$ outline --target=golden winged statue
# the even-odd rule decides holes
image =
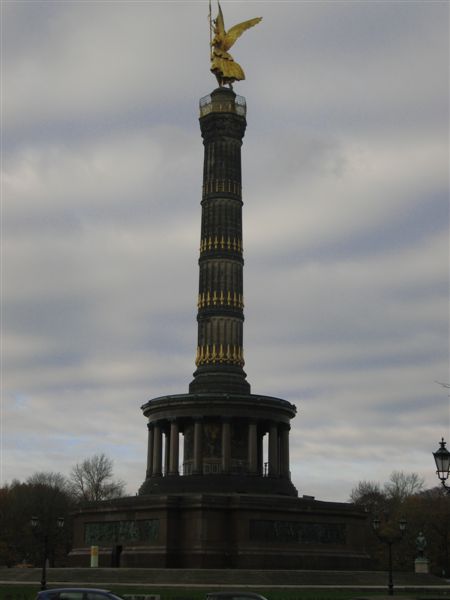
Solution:
[[[235,25],[227,31],[225,29],[223,15],[219,2],[217,18],[213,20],[214,28],[210,22],[211,29],[215,33],[211,43],[211,70],[215,75],[220,86],[229,85],[232,89],[232,82],[239,80],[245,80],[245,75],[243,69],[233,58],[228,52],[243,32],[252,27],[261,21],[261,17],[251,19]]]

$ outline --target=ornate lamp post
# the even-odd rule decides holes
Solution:
[[[399,529],[399,534],[382,532],[381,533],[380,528],[381,523],[379,518],[375,517],[372,522],[372,528],[379,540],[388,546],[388,594],[393,596],[394,590],[393,579],[392,556],[392,545],[396,542],[402,540],[407,524],[406,519],[400,519],[398,523]]]
[[[41,579],[41,590],[46,590],[46,571],[48,555],[49,545],[48,543],[49,539],[48,531],[44,531],[42,535],[43,545],[43,561]],[[40,524],[38,517],[32,515],[31,520],[31,526],[36,533]],[[57,528],[60,530],[64,527],[64,517],[57,517],[56,522]]]
[[[440,448],[435,452],[433,454],[437,469],[436,473],[438,476],[447,493],[450,494],[450,486],[446,485],[446,481],[449,477],[450,471],[450,452],[446,448],[446,443],[443,437],[440,443]]]

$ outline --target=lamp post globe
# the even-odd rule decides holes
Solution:
[[[433,454],[436,466],[436,473],[441,481],[442,484],[447,491],[447,493],[450,493],[450,487],[446,484],[446,480],[449,478],[450,470],[450,453],[447,449],[445,440],[442,437],[440,444],[440,446],[436,452],[433,452]]]

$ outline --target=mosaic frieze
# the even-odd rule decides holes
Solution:
[[[346,543],[346,526],[342,523],[310,523],[286,521],[274,520],[250,520],[250,539],[253,541],[264,541],[288,543],[311,544],[337,544],[342,545]]]
[[[159,519],[151,519],[147,520],[137,520],[121,521],[101,522],[85,523],[85,543],[88,545],[108,545],[121,543],[140,542],[153,542],[157,541],[159,533]]]

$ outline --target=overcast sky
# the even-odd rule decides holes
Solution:
[[[298,493],[344,502],[360,479],[385,482],[393,470],[419,473],[430,487],[437,484],[432,454],[442,436],[450,438],[449,391],[435,381],[449,383],[449,2],[318,1],[222,2],[226,26],[261,15],[264,21],[241,37],[231,52],[247,73],[247,80],[236,84],[235,91],[247,98],[247,127],[243,150],[245,341],[246,370],[253,392],[286,398],[298,407],[291,431],[291,471]],[[113,458],[116,475],[126,481],[129,494],[135,494],[145,476],[147,428],[139,406],[155,396],[186,392],[194,370],[203,149],[198,123],[198,100],[217,86],[209,70],[207,1],[2,1],[2,167],[3,353],[1,482],[43,471],[69,472],[74,463],[101,451]]]

